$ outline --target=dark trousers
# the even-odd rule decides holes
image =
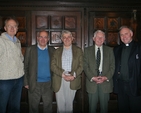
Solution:
[[[51,87],[51,82],[42,82],[44,83],[40,82],[42,83],[37,83],[35,90],[32,92],[28,91],[29,101],[29,113],[39,113],[39,106],[41,98],[42,98],[43,102],[43,113],[52,113],[52,93],[53,95]],[[30,86],[29,87],[30,89]]]
[[[20,105],[21,95],[23,84],[23,77],[22,77],[18,79],[6,80],[0,80],[0,113],[20,113]]]
[[[129,83],[125,82],[124,82],[120,80],[119,83],[119,87],[118,92],[119,90],[118,97],[118,102],[119,112],[122,113],[141,113],[141,96],[136,97],[132,95],[131,95]]]
[[[108,113],[108,105],[109,97],[109,93],[105,93],[103,92],[100,84],[98,85],[97,86],[97,91],[94,93],[90,93],[88,94],[89,100],[89,113],[96,113],[97,105],[99,101],[100,103],[100,113]]]

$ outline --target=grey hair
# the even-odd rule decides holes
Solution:
[[[46,29],[41,29],[41,31],[37,32],[37,37],[39,37],[41,32],[46,32],[47,34],[48,35],[49,35],[48,31],[44,30]],[[49,36],[48,37],[49,39]]]
[[[14,17],[9,17],[5,20],[4,24],[5,22],[5,27],[7,23],[9,20],[14,20],[16,23],[18,28],[19,24],[18,20]]]
[[[105,32],[102,31],[102,30],[98,30],[94,32],[94,37],[92,38],[95,38],[97,34],[98,33],[102,33],[104,36],[105,39]]]
[[[133,32],[133,31],[130,27],[126,26],[122,26],[119,28],[119,32],[124,28],[126,28]]]
[[[71,32],[67,30],[63,30],[61,34],[61,38],[63,38],[63,35],[66,34],[70,34],[72,38],[72,33]]]

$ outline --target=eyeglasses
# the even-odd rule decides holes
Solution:
[[[13,29],[17,29],[19,27],[15,26],[7,25],[6,27],[10,29],[13,28]]]
[[[73,37],[69,36],[67,37],[63,37],[63,39],[71,39]]]
[[[48,37],[47,36],[43,37],[44,36],[39,36],[39,38],[43,38],[47,39]]]

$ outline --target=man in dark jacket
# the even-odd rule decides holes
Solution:
[[[54,50],[54,48],[47,45],[48,41],[49,41],[48,32],[44,31],[40,31],[38,34],[37,39],[37,43],[38,44],[27,47],[25,55],[24,68],[25,68],[24,83],[25,88],[29,89],[28,90],[29,108],[29,113],[39,113],[39,109],[38,108],[40,101],[41,97],[43,101],[43,113],[52,113],[52,96],[51,79],[50,62],[52,56],[51,56]]]
[[[122,43],[122,44],[114,48],[115,60],[115,72],[113,77],[114,83],[114,93],[117,93],[118,95],[118,102],[119,112],[122,113],[141,113],[141,45],[134,41],[133,40],[132,38],[133,34],[132,30],[126,26],[122,26],[119,32]]]

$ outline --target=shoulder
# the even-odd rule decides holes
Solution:
[[[59,47],[55,49],[54,50],[54,54],[57,54],[62,52],[63,51],[63,47],[61,47],[63,46]]]
[[[56,48],[52,47],[54,46],[48,46],[48,49],[52,49],[51,50]]]
[[[119,45],[118,45],[113,48],[115,50],[113,51],[117,51],[120,50],[123,46],[122,47],[123,44]]]
[[[89,51],[94,50],[95,47],[93,46],[95,45],[84,48],[84,51]]]
[[[26,50],[26,51],[30,51],[37,50],[37,45],[31,45],[27,47]]]
[[[52,52],[56,51],[54,50],[56,49],[52,46],[48,46],[48,50]]]
[[[8,39],[5,34],[5,32],[0,35],[0,40],[5,41],[9,40]]]
[[[103,48],[111,50],[114,49],[112,47],[105,45],[103,45]]]
[[[37,48],[37,45],[31,45],[26,48],[31,49]]]
[[[72,49],[80,51],[81,51],[83,50],[79,47],[75,45],[72,45]]]
[[[141,47],[141,43],[134,41],[133,42],[134,47],[136,44],[137,47]]]

